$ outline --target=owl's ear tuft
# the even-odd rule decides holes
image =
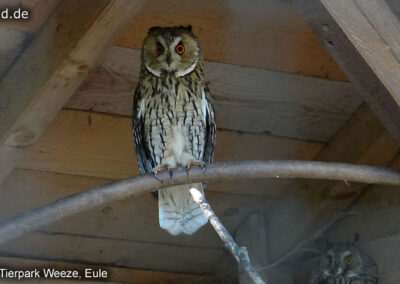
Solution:
[[[158,30],[162,28],[159,26],[154,26],[152,27],[148,30],[148,34],[149,34]]]

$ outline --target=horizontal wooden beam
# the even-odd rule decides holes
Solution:
[[[307,1],[300,0],[296,2],[305,19],[350,80],[357,91],[368,103],[374,112],[398,143],[400,143],[400,65],[398,56],[399,52],[400,32],[398,20],[383,0],[340,0],[336,1],[320,0]]]
[[[206,0],[194,2],[183,0],[166,1],[148,0],[141,11],[137,15],[116,42],[118,46],[129,48],[141,49],[143,40],[151,26],[192,25],[194,33],[199,37],[203,52],[206,60],[259,68],[265,68],[280,71],[336,80],[347,80],[336,64],[318,41],[317,37],[313,34],[290,1],[262,0],[252,0],[251,5],[241,1],[220,1]]]
[[[65,0],[58,7],[35,38],[24,51],[0,83],[0,147],[16,146],[18,151],[23,151],[25,147],[32,145],[78,87],[87,75],[88,70],[105,48],[111,44],[118,32],[140,7],[141,1],[113,0],[93,0],[73,1]],[[8,164],[8,168],[0,172],[0,182],[13,168],[18,161],[11,158]]]
[[[90,236],[124,242],[133,241],[140,243],[155,244],[182,248],[189,247],[211,249],[223,249],[223,244],[211,227],[205,226],[197,233],[189,237],[184,235],[173,236],[159,227],[157,201],[150,193],[96,208],[63,220],[42,229],[48,233],[55,232],[72,235]],[[106,179],[73,175],[54,173],[41,171],[16,169],[0,188],[0,192],[4,198],[0,200],[0,220],[4,221],[23,212],[72,194],[76,194],[92,187],[104,184],[111,181]],[[206,196],[216,212],[222,219],[229,231],[233,232],[252,210],[259,210],[269,207],[274,200],[266,196],[257,196],[219,192],[210,185],[207,189]],[[76,255],[80,254],[79,250],[72,249]],[[252,187],[247,187],[248,192]],[[135,258],[135,254],[130,257]]]
[[[95,235],[91,236],[46,232],[34,232],[26,235],[11,243],[6,246],[1,247],[0,253],[12,256],[36,258],[43,258],[49,260],[59,260],[72,261],[120,267],[126,267],[138,269],[145,269],[197,274],[210,272],[212,268],[225,259],[226,253],[224,249],[213,249],[190,247],[182,247],[165,244],[150,243],[108,238],[102,238]],[[174,258],[174,262],[170,261]]]
[[[27,154],[24,160],[19,164],[20,168],[41,170],[80,175],[117,179],[139,174],[138,166],[133,146],[133,138],[131,130],[131,119],[127,117],[102,114],[83,111],[62,110],[53,123]],[[310,142],[250,134],[241,134],[231,131],[217,131],[218,142],[216,146],[215,161],[224,161],[254,159],[301,159],[310,160],[319,152],[323,144],[314,142]]]
[[[157,179],[150,173],[132,177],[90,188],[78,194],[73,194],[46,204],[6,220],[0,224],[0,244],[5,244],[29,232],[37,230],[46,225],[52,224],[82,212],[102,206],[106,206],[112,203],[153,191],[161,188],[191,183],[247,179],[270,178],[284,178],[315,179],[356,182],[369,184],[400,185],[400,171],[397,169],[340,163],[308,161],[279,160],[253,161],[234,161],[222,163],[214,163],[207,166],[207,172],[199,167],[193,168],[189,171],[183,167],[160,173]]]
[[[306,140],[321,141],[328,141],[343,125],[361,103],[361,99],[354,92],[350,84],[266,70],[212,62],[205,62],[205,69],[206,79],[209,83],[212,95],[217,103],[217,124],[219,128],[274,135]],[[66,107],[74,109],[88,110],[125,115],[131,115],[132,107],[132,97],[140,72],[140,54],[138,50],[116,47],[112,47],[105,55],[103,60],[99,67],[93,70],[86,81],[71,100],[67,103]]]

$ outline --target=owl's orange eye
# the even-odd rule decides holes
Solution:
[[[180,55],[181,55],[185,52],[185,48],[183,44],[181,43],[180,43],[176,46],[175,50],[177,54],[178,53]]]
[[[353,261],[352,257],[351,256],[347,256],[345,259],[345,263],[349,265],[351,265]]]
[[[161,55],[164,51],[164,47],[160,44],[159,43],[156,45],[155,52],[157,55]]]

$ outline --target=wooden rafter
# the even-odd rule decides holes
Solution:
[[[80,1],[64,0],[58,7],[33,41],[25,50],[14,64],[0,83],[0,182],[8,175],[18,162],[25,148],[32,145],[87,76],[88,70],[106,47],[112,44],[121,29],[142,5],[142,1],[116,0],[86,0]]]
[[[279,240],[279,243],[270,244],[269,251],[272,261],[276,261],[291,251],[300,243],[314,235],[317,231],[331,221],[332,217],[348,207],[357,197],[357,193],[363,191],[368,185],[341,181],[336,182],[316,181],[295,181],[289,186],[284,199],[279,202],[268,213],[268,230],[270,240]],[[387,166],[398,153],[398,147],[395,141],[367,106],[363,105],[353,116],[349,121],[320,153],[316,156],[315,160],[349,162],[359,164],[371,164],[383,166]]]
[[[206,78],[218,108],[217,124],[219,128],[255,133],[268,133],[275,136],[326,142],[330,140],[349,118],[354,111],[361,105],[362,101],[356,94],[350,83],[320,79],[256,68],[206,61],[204,65]],[[99,112],[130,116],[132,111],[132,91],[138,82],[140,71],[140,50],[112,46],[105,54],[99,66],[93,69],[87,79],[67,104],[66,108],[85,110],[91,110]]]
[[[305,19],[353,84],[357,91],[367,102],[376,115],[389,131],[399,144],[400,142],[400,64],[399,58],[400,26],[397,18],[383,0],[337,0],[333,1],[323,0],[300,0],[296,2]]]

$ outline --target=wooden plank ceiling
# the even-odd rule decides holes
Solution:
[[[101,59],[51,124],[30,148],[1,187],[0,220],[4,220],[14,215],[61,197],[113,180],[139,174],[133,147],[130,122],[132,95],[139,76],[139,48],[149,27],[156,25],[166,26],[191,24],[201,41],[206,62],[207,79],[218,106],[218,124],[216,161],[252,159],[315,159],[387,165],[399,150],[391,137],[363,103],[341,71],[289,1],[256,0],[250,5],[240,0],[224,1],[148,0],[132,19],[129,25],[112,47],[102,54]],[[97,264],[197,274],[232,274],[237,268],[212,229],[208,225],[193,236],[172,237],[158,227],[157,204],[149,194],[133,199],[126,200],[72,217],[34,232],[0,248],[2,255]],[[339,205],[329,196],[320,196],[316,193],[322,185],[302,182],[258,180],[232,183],[214,183],[209,185],[206,192],[207,198],[230,231],[235,232],[248,215],[256,211],[264,213],[268,210],[271,224],[269,238],[286,233],[287,227],[300,212],[311,216],[307,222],[296,222],[299,234],[289,234],[268,254],[271,261],[279,257],[315,228],[320,220],[313,218],[316,204],[324,200],[321,211],[324,218],[339,208],[346,208],[353,199],[347,199]],[[20,58],[12,65],[21,50],[21,58],[30,50],[29,39],[38,40],[37,32],[41,24],[32,24],[35,28],[9,26],[4,29],[4,36],[10,39],[10,46],[19,47],[18,51],[8,49],[0,55],[7,59],[0,66],[0,70],[9,70],[0,85],[11,84],[10,72],[18,66]],[[348,195],[342,183],[325,183],[334,195]],[[47,18],[57,6],[38,6],[38,18]],[[301,200],[292,189],[302,189]],[[380,149],[385,149],[383,156],[379,156]],[[72,0],[64,0],[61,5],[65,5]],[[14,71],[17,79],[20,74]]]

